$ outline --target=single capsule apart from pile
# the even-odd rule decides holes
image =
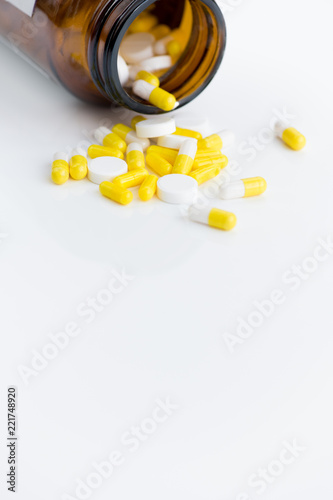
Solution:
[[[194,205],[189,208],[188,215],[191,220],[197,222],[208,225],[212,227],[227,231],[231,230],[236,226],[237,220],[236,216],[232,213],[216,208],[207,207],[203,208],[199,208]]]
[[[302,150],[306,144],[306,138],[297,130],[294,127],[288,126],[284,122],[278,121],[275,125],[275,129],[276,135],[282,139],[284,143],[292,149],[296,151]]]
[[[232,199],[248,197],[257,196],[265,192],[267,187],[266,181],[261,177],[255,177],[253,178],[248,178],[237,181],[234,181],[226,185],[221,187],[220,194],[220,198],[224,200],[228,200]]]
[[[52,166],[52,171],[51,176],[54,183],[60,185],[65,183],[69,178],[69,172],[68,155],[63,152],[58,152],[54,154]]]

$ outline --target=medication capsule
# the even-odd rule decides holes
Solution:
[[[164,158],[158,154],[154,152],[149,152],[146,156],[146,161],[148,166],[156,173],[161,177],[170,174],[172,170],[172,164]]]
[[[96,140],[104,146],[117,149],[124,153],[125,153],[127,145],[125,141],[118,135],[113,132],[109,129],[105,127],[100,127],[94,132],[94,136]]]
[[[142,201],[148,201],[154,196],[155,192],[156,194],[158,177],[154,175],[148,175],[145,179],[141,185],[139,189],[139,196]]]
[[[145,167],[145,159],[144,157],[142,145],[138,143],[130,143],[127,148],[127,154],[126,161],[128,166],[128,170],[130,171],[136,169],[144,169]]]
[[[60,185],[65,183],[69,178],[69,172],[68,155],[63,152],[58,152],[54,154],[52,166],[52,171],[51,175],[53,183]]]
[[[142,13],[135,19],[129,28],[129,32],[132,33],[139,33],[148,32],[158,24],[158,18],[155,16],[151,14],[147,13]]]
[[[151,145],[147,150],[147,154],[154,153],[160,156],[166,160],[173,166],[177,156],[178,156],[178,151],[174,149],[166,148],[161,146]]]
[[[135,131],[137,123],[141,122],[142,121],[146,120],[146,118],[144,118],[144,117],[140,115],[137,115],[133,117],[131,121],[131,125],[132,129],[134,129]]]
[[[69,167],[70,176],[75,180],[81,180],[87,176],[88,170],[87,156],[84,150],[80,148],[77,148],[72,151]]]
[[[210,149],[221,150],[222,148],[226,148],[230,146],[234,143],[235,137],[231,131],[227,130],[222,131],[211,135],[205,138],[198,141],[198,149]]]
[[[179,150],[179,154],[176,158],[172,171],[172,173],[177,174],[182,174],[187,175],[191,171],[194,161],[195,156],[197,151],[197,140],[190,138],[185,140],[181,146]]]
[[[120,159],[124,159],[124,155],[123,152],[118,149],[114,148],[97,145],[91,145],[88,149],[88,154],[90,158],[94,159],[98,157],[110,156],[111,157],[116,157]]]
[[[285,123],[278,121],[275,125],[275,131],[278,137],[280,137],[286,145],[287,145],[292,149],[296,151],[302,150],[306,144],[306,138],[298,131],[293,127],[287,127]]]
[[[117,185],[112,182],[105,181],[100,184],[99,188],[102,195],[120,204],[125,205],[129,204],[133,200],[133,196],[132,192]]]
[[[114,133],[120,137],[125,143],[129,144],[133,142],[140,143],[142,146],[143,150],[145,150],[149,147],[150,143],[151,142],[147,139],[143,139],[139,138],[138,137],[135,131],[131,128],[124,124],[119,123],[114,126],[113,125],[112,132]]]
[[[228,165],[228,159],[225,155],[221,155],[221,156],[210,158],[195,159],[192,168],[193,171],[208,166],[216,165],[219,166],[220,170],[224,168]]]
[[[147,176],[148,175],[148,171],[140,168],[141,169],[135,169],[125,174],[121,175],[117,177],[113,180],[113,183],[125,189],[136,186],[141,185],[144,180]]]
[[[170,34],[159,40],[155,43],[154,48],[154,53],[157,55],[163,55],[167,54],[168,50],[168,45],[172,42],[176,41],[179,45],[181,49],[182,50],[185,45],[186,41],[186,34],[180,29],[174,29]]]
[[[255,196],[259,195],[266,191],[267,184],[264,178],[259,177],[250,178],[244,179],[238,181],[234,181],[221,188],[220,193],[220,198],[224,200],[228,200],[238,198],[248,197]]]
[[[149,102],[158,108],[165,111],[169,111],[173,110],[176,104],[176,98],[171,94],[167,92],[159,87],[156,87],[143,80],[137,80],[133,85],[133,92],[140,97],[145,100]]]
[[[202,136],[200,132],[197,132],[193,130],[176,127],[176,131],[174,133],[175,135],[188,137],[193,138],[198,140],[202,139]]]
[[[208,225],[212,227],[227,231],[228,231],[234,228],[237,222],[237,218],[233,213],[222,210],[215,208],[207,207],[203,208],[199,208],[194,205],[189,208],[188,215],[191,220]]]
[[[140,62],[140,69],[156,74],[158,72],[162,70],[164,71],[169,68],[172,67],[173,63],[171,56],[167,55],[163,55],[165,56],[155,56],[153,57]],[[132,73],[130,70],[130,74]]]
[[[203,167],[197,169],[190,173],[189,176],[196,180],[198,183],[200,185],[215,177],[217,177],[221,171],[221,169],[217,164],[215,165],[210,165]]]
[[[223,156],[220,150],[210,149],[198,149],[197,152],[196,157],[195,159],[197,160],[207,158],[216,158],[220,157],[221,158]]]
[[[144,70],[140,70],[136,75],[135,80],[143,80],[147,82],[156,87],[159,87],[160,85],[160,81],[158,77],[152,73],[149,72]]]
[[[159,40],[162,38],[166,37],[171,32],[171,28],[168,26],[164,24],[159,24],[151,30],[150,29],[150,33],[155,37],[155,40]]]
[[[182,50],[182,46],[178,41],[174,40],[173,40],[169,42],[168,43],[166,47],[167,52],[170,56],[174,58],[178,58],[181,54]]]

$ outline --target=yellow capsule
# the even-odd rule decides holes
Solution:
[[[216,158],[220,157],[220,159],[223,155],[220,150],[210,149],[198,149],[197,152],[195,159],[197,160],[207,158]]]
[[[59,152],[54,155],[54,160],[52,164],[52,171],[51,175],[53,183],[60,185],[65,183],[69,178],[69,170],[68,157],[66,153]]]
[[[141,185],[139,189],[139,196],[142,201],[148,201],[153,197],[156,192],[157,186],[158,177],[154,175],[148,175],[145,179]]]
[[[283,141],[291,148],[296,151],[302,150],[305,147],[306,143],[306,138],[298,131],[295,128],[291,127],[283,131],[282,138]]]
[[[131,33],[135,33],[148,32],[154,28],[158,23],[158,18],[155,16],[151,14],[146,13],[142,13],[134,20],[129,29],[130,34]]]
[[[148,171],[140,168],[141,169],[135,169],[125,174],[123,174],[117,177],[113,180],[113,183],[120,186],[125,189],[136,186],[141,185],[144,180],[147,176],[148,175]]]
[[[151,145],[147,150],[147,154],[154,153],[160,156],[166,160],[173,166],[175,161],[178,154],[178,150],[162,147],[163,146]]]
[[[161,87],[156,87],[151,93],[148,100],[152,104],[160,109],[164,110],[165,111],[169,111],[173,110],[176,104],[176,100],[175,96],[160,88]]]
[[[135,80],[143,80],[147,82],[156,87],[159,87],[160,83],[160,81],[158,77],[152,73],[149,72],[144,70],[142,70],[137,73]]]
[[[137,115],[133,117],[131,121],[131,126],[134,131],[136,128],[137,123],[141,122],[142,121],[146,120],[146,118],[144,118],[144,117],[140,115]]]
[[[203,139],[198,140],[198,149],[210,149],[221,150],[223,145],[223,143],[221,137],[217,134],[213,134]]]
[[[76,148],[78,149],[73,150],[71,157],[69,167],[70,165],[70,176],[75,180],[81,180],[87,176],[88,170],[88,165],[87,161],[86,154],[81,148]]]
[[[169,42],[168,41],[166,48],[167,48],[167,52],[171,57],[178,58],[181,54],[182,50],[182,46],[181,45],[178,41],[174,40],[173,40]]]
[[[146,156],[146,161],[148,166],[155,172],[159,175],[162,176],[170,174],[172,170],[172,164],[164,158],[158,154],[154,152],[149,152]],[[154,146],[150,147],[153,148]]]
[[[99,188],[102,195],[120,204],[125,205],[129,204],[133,200],[133,196],[132,192],[126,189],[122,188],[122,187],[111,182],[105,181],[100,184]]]
[[[128,145],[127,150],[127,155],[126,160],[128,167],[129,171],[137,169],[145,169],[145,160],[142,147],[141,144],[137,143],[132,143]]]
[[[112,132],[111,132],[104,137],[102,141],[105,147],[114,148],[119,150],[123,153],[125,153],[126,149],[127,146],[125,141],[118,135]]]
[[[210,165],[208,166],[202,167],[195,170],[189,174],[189,176],[195,179],[198,183],[200,185],[217,176],[218,176],[221,171],[221,168],[217,165]]]
[[[133,132],[133,129],[124,124],[120,123],[113,126],[112,131],[114,133],[120,137],[123,141],[126,141],[126,136],[127,138],[128,133]]]
[[[176,158],[172,171],[173,174],[182,174],[187,175],[191,171],[194,161],[195,156],[197,151],[197,140],[193,139],[194,138],[189,138],[184,141],[181,145],[178,156]]]
[[[225,186],[222,186],[220,192],[220,197],[224,200],[228,200],[238,198],[250,197],[259,195],[266,191],[267,185],[266,181],[261,177],[254,177],[231,182]]]
[[[170,34],[171,30],[172,29],[168,26],[164,24],[159,24],[151,30],[150,29],[150,33],[154,36],[156,40],[159,40]]]
[[[122,151],[113,147],[108,147],[97,145],[91,145],[88,149],[88,155],[93,159],[98,157],[102,157],[106,156],[115,157],[122,159],[124,159],[124,155]]]
[[[189,208],[188,215],[191,220],[205,224],[210,226],[216,228],[228,231],[234,228],[237,222],[236,216],[232,213],[222,210],[215,208],[206,207],[202,208],[198,208],[198,207],[194,205]]]
[[[221,155],[221,156],[206,158],[199,159],[195,159],[193,165],[192,170],[194,171],[201,168],[214,165],[219,166],[220,170],[224,168],[228,165],[228,159],[225,155]]]
[[[202,137],[201,133],[188,129],[187,129],[176,127],[176,130],[173,135],[177,135],[182,136],[193,138],[198,140],[202,139]]]

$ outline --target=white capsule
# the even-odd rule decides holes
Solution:
[[[172,149],[180,149],[181,145],[189,138],[185,136],[173,135],[165,135],[167,136],[159,137],[157,142],[158,146],[160,146]]]
[[[120,51],[121,55],[127,63],[132,64],[136,64],[141,62],[154,56],[153,45],[155,41],[154,36],[149,33],[143,32],[145,33],[134,33],[127,36],[122,42],[120,46]]]
[[[172,58],[169,56],[157,56],[145,60],[140,63],[140,65],[141,69],[149,72],[153,73],[160,70],[168,69],[173,66]]]
[[[237,181],[232,182],[226,186],[222,186],[220,192],[220,198],[224,200],[229,200],[239,198],[243,198],[245,195],[245,186],[243,180],[239,180]]]
[[[176,130],[175,120],[172,118],[162,117],[153,118],[144,120],[136,124],[136,132],[139,138],[153,138],[171,134],[173,134]]]
[[[181,145],[179,151],[179,155],[185,155],[189,157],[194,160],[197,152],[197,140],[193,138],[189,138],[188,137],[184,138],[186,139]]]
[[[125,86],[129,79],[129,70],[127,65],[124,59],[119,55],[118,56],[118,61],[117,59],[118,67],[118,74],[120,82],[122,86]]]

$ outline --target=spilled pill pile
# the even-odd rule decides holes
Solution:
[[[92,144],[87,152],[81,148],[75,148],[69,158],[66,153],[59,152],[55,154],[52,166],[52,181],[60,185],[65,183],[70,177],[75,180],[80,180],[86,177],[93,183],[98,184],[102,195],[119,204],[127,205],[133,201],[133,194],[131,188],[138,188],[139,198],[146,203],[156,195],[163,202],[189,206],[188,219],[227,231],[235,227],[237,219],[233,213],[217,208],[198,208],[195,204],[197,200],[200,186],[204,183],[219,176],[228,163],[228,159],[223,152],[234,143],[234,135],[230,130],[226,130],[204,137],[196,130],[182,128],[176,118],[167,116],[146,119],[136,114],[131,121],[131,126],[119,123],[110,128],[101,127],[94,131],[94,137],[98,144]],[[233,181],[220,187],[219,196],[221,200],[227,200],[257,196],[265,192],[267,187],[266,181],[261,176]],[[280,122],[275,124],[275,133],[292,149],[298,151],[304,148],[306,142],[305,137],[294,128]]]

